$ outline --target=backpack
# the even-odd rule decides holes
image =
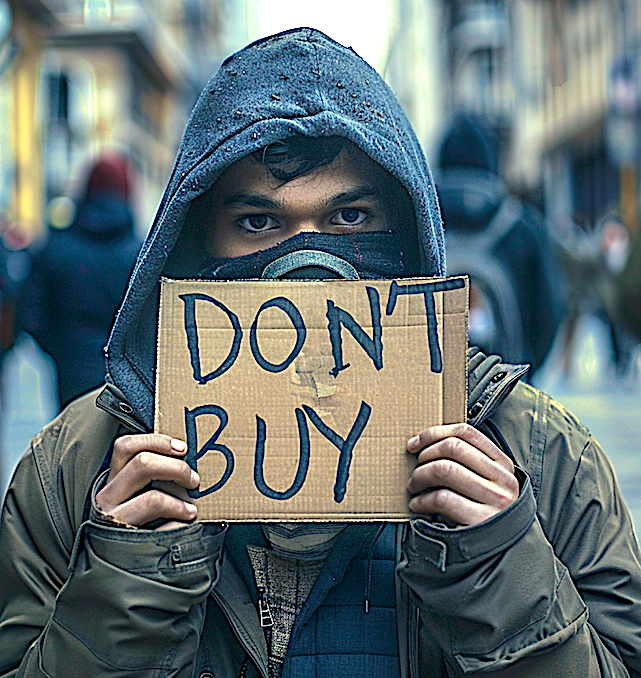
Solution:
[[[467,274],[470,278],[471,290],[470,319],[470,343],[479,346],[484,352],[500,354],[506,362],[530,363],[533,371],[542,363],[550,347],[558,325],[560,306],[550,244],[545,245],[546,234],[539,222],[534,220],[522,202],[506,194],[495,213],[482,229],[463,229],[452,223],[446,225],[447,267],[449,275]]]

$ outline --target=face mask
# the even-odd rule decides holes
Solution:
[[[333,278],[356,279],[385,279],[397,277],[407,277],[415,273],[407,270],[404,263],[405,255],[395,234],[391,232],[371,232],[346,235],[309,232],[298,234],[269,249],[241,257],[213,259],[199,274],[199,278],[227,280],[268,278],[309,279],[329,279]]]

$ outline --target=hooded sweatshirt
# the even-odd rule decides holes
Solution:
[[[202,223],[189,217],[192,202],[209,190],[228,166],[262,147],[296,134],[312,137],[340,136],[355,144],[402,184],[413,204],[422,275],[444,275],[445,267],[443,230],[433,180],[422,150],[410,124],[390,88],[376,72],[354,52],[314,29],[300,28],[259,40],[227,59],[203,91],[188,122],[170,179],[149,235],[140,252],[125,299],[117,317],[107,349],[108,380],[121,389],[134,410],[133,415],[148,428],[152,426],[155,357],[149,348],[155,346],[160,277],[195,277],[206,262],[202,258],[204,231]]]

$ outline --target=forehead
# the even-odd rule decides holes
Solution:
[[[213,190],[217,199],[223,198],[230,193],[245,190],[267,192],[288,192],[303,188],[307,191],[319,192],[341,190],[346,186],[369,185],[383,190],[396,183],[389,173],[353,144],[346,142],[344,146],[331,164],[314,170],[285,183],[273,176],[265,166],[250,156],[245,157],[229,166],[214,185]]]

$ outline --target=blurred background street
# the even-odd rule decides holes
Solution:
[[[531,381],[558,399],[587,425],[609,454],[638,529],[641,525],[641,445],[636,434],[641,412],[641,254],[639,167],[641,163],[641,0],[325,0],[320,4],[288,0],[0,0],[0,497],[29,438],[56,415],[61,404],[100,381],[93,370],[102,368],[101,347],[133,261],[132,250],[151,227],[189,111],[201,89],[226,56],[252,40],[296,26],[313,26],[354,49],[383,74],[409,116],[433,170],[446,224],[449,272],[471,275],[470,339],[510,361],[533,365]],[[76,315],[64,307],[66,290],[83,295],[83,312]],[[97,276],[117,265],[122,275],[108,284]],[[95,256],[77,247],[92,238]],[[63,264],[53,255],[66,250]]]

